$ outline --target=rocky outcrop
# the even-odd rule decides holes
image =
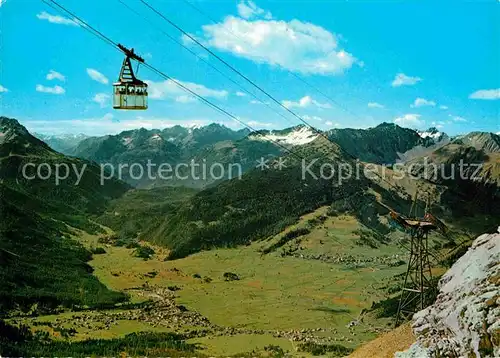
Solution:
[[[461,257],[441,279],[439,285],[440,292],[435,303],[426,309],[414,314],[413,330],[417,338],[417,342],[407,351],[396,353],[395,358],[424,357],[500,357],[500,226],[496,234],[484,234],[477,238],[465,255]]]

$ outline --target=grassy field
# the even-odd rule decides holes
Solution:
[[[260,335],[242,334],[240,335],[227,337],[225,336],[199,338],[188,340],[188,343],[197,343],[204,347],[203,353],[211,357],[224,356],[240,356],[253,351],[258,352],[262,352],[263,348],[270,345],[279,346],[285,351],[294,352],[295,350],[295,346],[293,342],[284,338],[275,338],[270,335]]]
[[[389,297],[388,289],[399,282],[395,276],[405,271],[405,264],[390,265],[389,263],[405,259],[404,251],[392,241],[376,243],[381,247],[375,248],[360,243],[360,230],[368,232],[353,216],[326,216],[326,206],[302,217],[299,222],[274,237],[250,245],[232,249],[219,249],[201,252],[182,259],[165,261],[169,251],[142,241],[141,245],[153,247],[155,253],[151,259],[145,260],[134,255],[134,249],[98,243],[99,236],[75,231],[75,238],[90,248],[103,247],[106,253],[94,255],[90,264],[94,269],[94,273],[108,288],[129,293],[133,303],[147,300],[140,287],[176,287],[175,302],[206,317],[215,326],[233,328],[240,331],[231,335],[210,335],[194,338],[188,341],[199,343],[203,353],[210,355],[234,355],[247,352],[262,352],[267,345],[280,346],[283,350],[294,352],[298,343],[289,337],[297,332],[312,331],[316,337],[327,337],[329,341],[353,348],[376,337],[378,333],[390,328],[388,319],[376,319],[368,315],[352,327],[347,327],[350,322],[358,320],[363,309],[371,308],[372,303]],[[97,327],[78,328],[72,339],[83,339],[91,337],[111,338],[137,331],[169,331],[167,327],[156,326],[144,321],[118,320],[108,329]],[[71,318],[79,313],[68,312],[62,315],[37,317],[35,321],[64,321],[63,328],[73,328]],[[284,236],[300,229],[308,229],[302,235],[283,241]],[[223,275],[228,272],[236,274],[239,280],[227,281]],[[265,249],[271,246],[276,248],[265,255]],[[106,236],[113,232],[108,229]]]
[[[133,250],[122,247],[105,246],[106,254],[95,256],[91,264],[100,280],[112,289],[125,290],[140,286],[146,282],[152,286],[178,286],[177,302],[201,314],[217,325],[255,330],[275,330],[284,331],[320,328],[324,330],[321,334],[345,338],[346,345],[355,346],[376,336],[367,323],[350,329],[345,326],[359,317],[361,310],[370,307],[372,302],[387,298],[386,287],[392,284],[394,276],[404,271],[405,265],[393,267],[375,262],[345,263],[333,263],[307,258],[316,253],[328,254],[334,257],[354,256],[362,260],[401,254],[401,250],[394,245],[386,245],[382,251],[354,243],[360,237],[352,232],[360,229],[360,224],[350,216],[330,217],[320,225],[315,226],[308,234],[293,241],[300,240],[301,256],[282,256],[279,250],[264,255],[261,250],[276,241],[287,232],[308,225],[310,220],[324,215],[326,208],[320,208],[316,212],[306,215],[294,226],[273,238],[235,249],[220,249],[198,253],[183,259],[171,261],[163,261],[169,251],[154,246],[155,256],[148,261],[133,256]],[[241,280],[227,282],[223,276],[227,271],[237,274]],[[83,239],[89,245],[98,245],[95,237],[86,234]],[[147,277],[150,272],[157,272],[154,278]]]

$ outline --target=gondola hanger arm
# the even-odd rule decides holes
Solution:
[[[133,48],[131,49],[129,49],[124,46],[120,44],[118,44],[119,49],[124,52],[126,56],[139,62],[144,63],[144,59],[135,53]]]

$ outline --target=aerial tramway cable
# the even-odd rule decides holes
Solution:
[[[184,49],[194,56],[200,61],[204,63],[221,75],[234,84],[240,89],[253,98],[259,103],[264,105],[275,113],[277,114],[288,122],[292,123],[284,114],[278,111],[274,108],[268,103],[262,100],[257,96],[242,85],[229,76],[214,65],[198,54],[191,49],[180,41],[179,41],[150,20],[145,16],[141,14],[130,6],[123,0],[116,0],[131,12],[137,16],[142,18],[146,22],[157,29],[165,36],[171,41]]]
[[[340,103],[332,98],[317,87],[312,84],[294,72],[286,68],[281,68],[285,71],[303,83],[307,86],[320,94],[329,101],[333,104],[347,113],[359,119],[362,119],[362,117],[355,113],[351,111]],[[211,16],[203,10],[194,4],[189,0],[181,0],[188,5],[196,11],[207,18],[214,24],[218,24],[218,21]],[[251,45],[249,42],[237,35],[229,28],[228,29],[224,28],[223,30],[227,33],[244,42],[249,45]]]
[[[162,77],[172,82],[185,91],[189,93],[201,101],[208,106],[216,110],[226,116],[234,120],[258,135],[263,135],[262,132],[254,128],[241,120],[236,116],[185,86],[180,82],[171,77],[165,73],[144,61],[142,65]],[[61,5],[56,0],[40,0],[59,12],[73,17],[83,28],[109,45],[122,52],[127,54],[121,45],[112,40],[101,32],[90,25],[75,14]],[[294,151],[271,138],[267,138],[269,141],[282,148],[289,153],[297,157],[301,160],[306,159]]]
[[[154,7],[145,0],[138,0],[141,2],[152,11],[165,21],[202,48],[212,56],[241,77],[265,95],[279,106],[298,119],[316,133],[324,138],[335,146],[339,146],[326,135],[310,124],[295,112],[283,104],[277,99],[261,87],[240,71],[233,66],[220,56],[218,55],[181,27],[175,23],[160,11]],[[397,187],[377,173],[373,173],[383,181],[396,190],[397,190]],[[350,156],[352,160],[357,161],[362,165],[358,158],[342,148],[343,152]],[[338,106],[338,103],[325,94],[323,94],[328,99]],[[300,79],[310,87],[315,88],[304,80],[297,76],[298,79]],[[190,4],[193,8],[194,5]],[[417,205],[421,205],[419,202]]]

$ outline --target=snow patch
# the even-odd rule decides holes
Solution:
[[[265,135],[253,135],[249,137],[250,140],[267,141],[272,141],[277,142],[281,144],[296,145],[301,145],[309,143],[316,139],[319,136],[313,132],[310,128],[306,127],[301,127],[290,132],[286,134],[278,134],[272,131]]]
[[[202,124],[200,124],[194,123],[196,124],[191,124],[187,126],[188,130],[189,135],[190,134],[194,131],[192,130],[198,129],[200,129],[206,126]]]
[[[436,140],[437,140],[444,134],[440,132],[423,131],[425,132],[417,131],[421,138],[432,138]]]
[[[125,137],[121,139],[123,140],[122,141],[125,146],[127,146],[131,144],[132,140],[132,138],[130,137]]]

